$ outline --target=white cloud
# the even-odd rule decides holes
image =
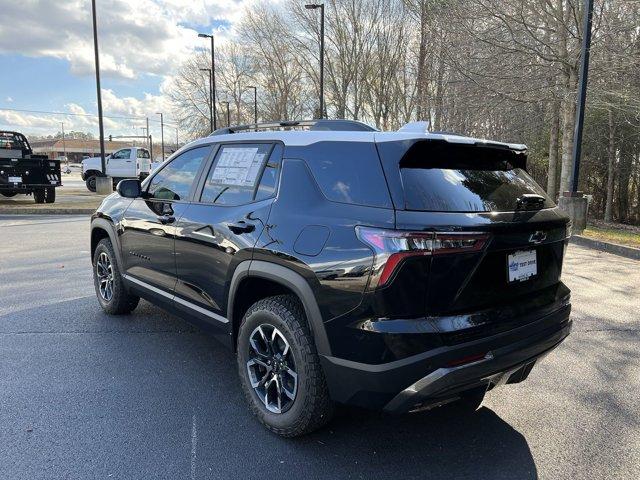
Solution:
[[[99,0],[97,8],[101,71],[103,75],[103,102],[105,134],[140,134],[140,128],[149,116],[152,135],[160,135],[157,112],[165,112],[165,121],[171,125],[171,104],[164,93],[172,81],[172,76],[196,49],[208,47],[208,42],[196,36],[198,31],[212,32],[212,25],[220,25],[216,31],[216,44],[220,45],[233,36],[233,26],[241,20],[245,7],[261,0]],[[0,29],[0,54],[16,54],[34,57],[51,57],[69,61],[71,75],[92,76],[94,72],[94,58],[91,7],[89,0],[42,1],[32,0],[2,0],[2,19]],[[96,116],[84,116],[88,113],[80,104],[86,105],[94,114],[95,97],[77,99],[78,103],[64,104],[64,110],[74,115],[58,115],[0,110],[0,128],[17,128],[28,134],[48,135],[60,130],[60,122],[64,121],[66,131],[77,130],[98,134],[98,122]],[[116,78],[135,86],[136,79],[146,75],[162,77],[158,93],[141,92],[138,96],[119,96],[110,79]],[[107,117],[138,117],[134,119],[111,118]],[[11,103],[13,99],[7,97],[6,102]]]
[[[138,77],[142,74],[168,75],[197,48],[205,46],[205,42],[197,37],[197,31],[184,25],[208,25],[222,21],[232,24],[240,20],[245,5],[255,0],[204,0],[187,2],[183,0],[101,0],[97,7],[101,70],[104,74],[129,79]],[[18,0],[2,0],[2,27],[0,31],[0,53],[14,53],[37,57],[47,56],[68,60],[73,74],[88,75],[94,73],[94,62],[91,7],[89,1],[80,0],[52,1],[46,2]],[[222,38],[229,33],[224,27],[219,32]],[[211,28],[201,27],[207,32]]]
[[[13,102],[13,98],[11,96],[7,96],[5,100],[7,103],[11,103]]]
[[[161,94],[156,95],[145,93],[141,99],[129,96],[119,97],[112,89],[102,89],[103,117],[105,136],[112,135],[142,135],[141,128],[146,126],[146,118],[149,118],[151,134],[155,137],[160,137],[160,119],[156,112],[165,112],[165,136],[175,137],[175,126],[170,116],[171,105],[167,97]],[[62,121],[66,131],[92,132],[97,138],[99,134],[98,120],[95,111],[88,111],[82,106],[76,103],[69,103],[64,105],[63,113],[46,113],[10,110],[0,110],[0,129],[18,130],[28,135],[51,135],[61,130]]]

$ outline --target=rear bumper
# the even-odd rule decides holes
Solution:
[[[39,188],[56,187],[62,186],[62,182],[57,182],[51,183],[29,183],[28,184],[22,183],[16,185],[14,184],[4,184],[0,183],[0,190],[8,191],[12,191],[20,193],[22,192],[27,193]]]
[[[505,383],[516,383],[525,379],[536,362],[556,347],[569,335],[571,327],[570,304],[527,325],[482,339],[451,346],[442,346],[417,355],[385,364],[377,365],[365,364],[326,356],[321,359],[331,394],[333,399],[339,402],[400,413],[412,410],[424,405],[449,399],[466,390],[482,386],[490,388]],[[457,361],[466,358],[474,358],[471,362],[458,365]]]

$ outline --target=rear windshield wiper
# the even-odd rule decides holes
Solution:
[[[545,200],[543,196],[536,194],[523,194],[517,199],[516,204],[516,210],[539,210],[544,208]]]

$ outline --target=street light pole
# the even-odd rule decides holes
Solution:
[[[66,145],[64,127],[64,122],[61,122],[62,132],[63,150],[63,155],[66,159]]]
[[[571,188],[571,192],[575,193],[578,189],[579,172],[581,156],[582,139],[585,107],[586,101],[590,51],[592,30],[593,0],[585,0],[584,8],[583,39],[582,45],[578,100],[576,115],[576,122],[574,135],[573,158],[573,171]]]
[[[156,113],[160,115],[161,127],[161,147],[162,161],[166,160],[165,159],[164,135],[164,130],[163,113],[159,112]]]
[[[97,23],[96,14],[96,4],[95,0],[92,0],[92,12],[93,28],[94,44],[95,64],[96,78],[97,100],[99,131],[99,135],[101,159],[101,164],[102,172],[106,174],[105,155],[104,132],[101,92],[100,79],[99,50],[98,45]]]
[[[245,88],[249,89],[253,89],[254,93],[254,124],[258,124],[257,101],[257,87],[255,86],[248,86]]]
[[[305,7],[307,9],[314,10],[319,8],[321,13],[320,36],[320,82],[319,105],[319,117],[324,119],[324,109],[325,111],[324,102],[324,44],[325,10],[325,4],[306,4]]]
[[[210,124],[211,132],[215,131],[214,120],[214,104],[213,106],[214,100],[213,96],[212,75],[212,70],[207,68],[200,68],[200,72],[201,71],[207,72],[209,76],[209,100],[210,120]]]
[[[583,35],[579,84],[575,124],[573,150],[573,171],[569,187],[571,191],[563,191],[558,200],[559,206],[570,218],[572,226],[572,234],[577,235],[581,234],[587,226],[588,200],[578,189],[584,115],[586,99],[590,49],[593,8],[593,0],[584,0],[584,12]]]
[[[211,82],[213,94],[212,95],[213,100],[212,105],[213,115],[213,130],[215,131],[217,128],[217,114],[215,102],[216,94],[215,66],[215,49],[214,36],[207,34],[199,33],[198,37],[211,39]]]
[[[149,119],[150,118],[146,117],[146,128],[147,140],[147,144],[151,152],[151,139],[149,127]]]
[[[225,104],[226,104],[227,122],[227,127],[231,126],[230,125],[230,102],[228,101],[223,101],[220,103]]]

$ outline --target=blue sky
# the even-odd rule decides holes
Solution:
[[[90,0],[45,1],[3,0],[3,19],[0,28],[0,65],[3,73],[0,77],[0,129],[16,129],[32,135],[56,134],[61,121],[65,121],[65,129],[97,132],[97,122],[93,117],[52,115],[41,113],[12,111],[7,109],[95,114],[97,110],[93,55]],[[158,111],[164,111],[166,120],[171,123],[171,105],[165,93],[181,62],[195,51],[208,43],[197,37],[197,32],[215,32],[218,42],[229,41],[233,35],[233,27],[241,18],[244,6],[254,0],[196,0],[188,2],[181,0],[98,0],[98,25],[100,39],[103,103],[105,115],[156,119]],[[104,124],[111,134],[127,133],[140,122],[112,119]]]

